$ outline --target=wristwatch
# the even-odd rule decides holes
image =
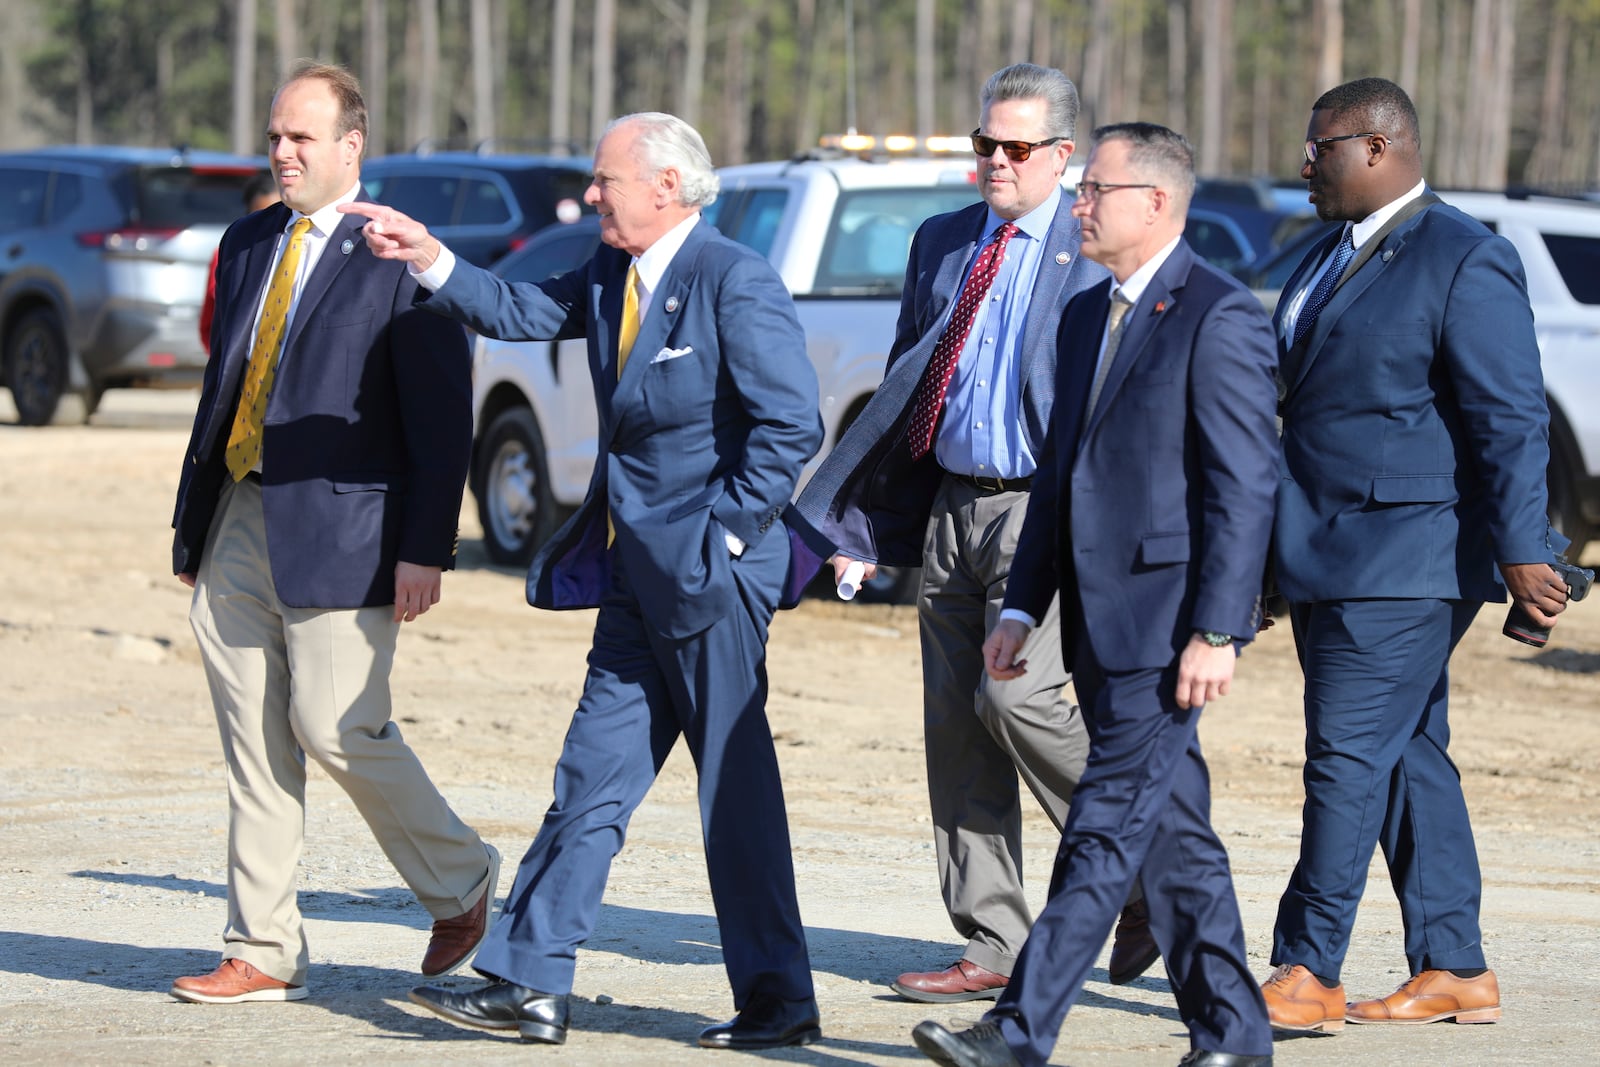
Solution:
[[[1197,635],[1209,645],[1216,648],[1226,647],[1232,644],[1234,640],[1232,635],[1209,630],[1196,631]]]

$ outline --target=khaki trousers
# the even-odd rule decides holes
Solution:
[[[295,893],[295,870],[303,847],[305,756],[314,758],[350,797],[397,871],[434,919],[456,917],[490,891],[485,843],[449,808],[392,721],[389,679],[399,628],[388,605],[347,611],[290,608],[277,599],[268,559],[259,483],[250,478],[224,489],[199,570],[189,618],[199,644],[219,726],[229,786],[228,913],[223,959],[240,958],[271,977],[297,985],[304,984],[309,955]]]

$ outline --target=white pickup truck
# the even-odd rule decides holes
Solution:
[[[924,219],[977,201],[973,156],[956,159],[808,159],[722,168],[722,193],[705,216],[727,235],[767,255],[793,295],[819,382],[825,437],[818,457],[826,454],[881,381],[896,322],[911,237]],[[482,338],[476,341],[474,373],[475,443],[470,481],[491,559],[506,564],[524,564],[586,493],[596,452],[597,419],[584,341],[506,343]],[[543,231],[492,269],[509,280],[536,281],[565,272],[586,261],[598,243],[598,226],[590,219]],[[887,598],[903,592],[888,575],[875,592]]]

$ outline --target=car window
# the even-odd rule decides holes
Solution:
[[[68,217],[82,203],[84,195],[83,179],[80,175],[66,172],[56,172],[51,190],[49,212],[50,223],[57,223]]]
[[[1191,213],[1186,222],[1184,235],[1187,242],[1196,254],[1222,270],[1230,270],[1248,258],[1248,251],[1224,223]]]
[[[788,191],[780,189],[757,189],[749,191],[743,199],[742,209],[732,232],[724,231],[730,238],[753,249],[765,257],[770,255],[788,198]]]
[[[193,169],[185,167],[154,167],[141,169],[136,178],[135,222],[148,227],[186,227],[197,223],[229,223],[240,214],[243,187],[257,171],[249,169]]]
[[[442,174],[391,174],[368,179],[366,183],[369,194],[375,199],[431,227],[451,225],[453,221],[458,190],[461,183],[457,176]]]
[[[599,244],[599,234],[596,228],[584,227],[543,236],[520,251],[502,260],[494,269],[504,279],[511,282],[538,282],[573,270],[591,258]]]
[[[470,179],[463,182],[459,221],[459,225],[477,225],[481,226],[502,225],[511,220],[511,209],[500,187],[491,181],[479,179]]]
[[[1562,278],[1575,300],[1588,305],[1600,304],[1600,238],[1547,233],[1541,235]]]
[[[0,168],[0,231],[17,230],[37,225],[42,217],[48,172],[41,170],[18,168]]]
[[[918,226],[930,216],[960,209],[975,202],[975,190],[969,185],[916,188],[882,188],[859,190],[842,195],[836,208],[834,224],[828,236],[816,276],[815,291],[818,295],[833,293],[855,294],[899,292],[903,285],[911,240]]]

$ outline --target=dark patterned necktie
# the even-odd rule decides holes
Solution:
[[[1292,345],[1297,345],[1309,331],[1334,292],[1343,273],[1354,254],[1353,231],[1347,227],[1333,253],[1331,262],[1307,298],[1297,318]]]
[[[1007,221],[997,230],[993,241],[979,253],[949,320],[935,347],[914,399],[912,418],[908,430],[908,442],[913,459],[919,459],[930,450],[938,417],[962,350],[970,333],[977,308],[986,296],[1003,261],[1008,242],[1019,228]]]

